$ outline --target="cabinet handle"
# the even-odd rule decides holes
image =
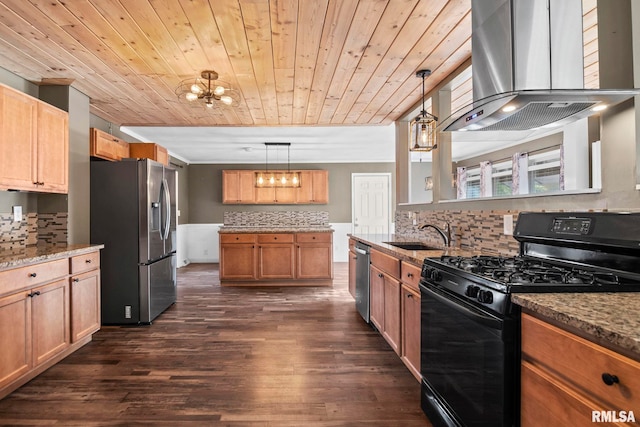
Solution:
[[[31,292],[31,293],[27,295],[31,298],[32,298],[41,294],[40,291],[34,291],[36,292]]]
[[[608,373],[603,373],[602,375],[602,379],[605,384],[609,386],[611,386],[614,384],[619,383],[619,379],[616,375],[612,375]]]
[[[378,277],[381,278],[383,278],[384,277],[382,273],[378,273]]]
[[[93,261],[91,259],[87,259],[86,258],[85,263],[89,264]]]
[[[29,276],[30,277],[34,278],[37,277],[37,273],[33,272],[34,273],[30,273]]]
[[[413,276],[413,274],[411,273],[407,273],[407,277],[410,278],[414,277]]]
[[[408,298],[413,298],[413,295],[412,294],[408,294],[407,297]]]
[[[76,283],[80,281],[80,279],[79,278],[75,278],[74,277],[73,282],[77,282]]]
[[[274,240],[277,240],[277,237],[274,237]]]

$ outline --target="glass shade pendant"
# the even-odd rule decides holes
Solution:
[[[419,70],[415,75],[422,78],[422,109],[419,115],[411,121],[411,132],[410,151],[425,152],[429,152],[436,148],[437,148],[436,135],[436,127],[437,117],[427,112],[425,108],[425,78],[431,74],[431,70]]]

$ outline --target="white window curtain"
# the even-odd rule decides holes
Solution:
[[[516,195],[529,194],[529,181],[528,166],[529,158],[528,153],[515,153],[512,157],[512,194]]]
[[[457,199],[467,199],[467,171],[465,167],[458,167],[456,177],[457,195]]]
[[[493,195],[492,180],[492,161],[484,161],[480,163],[480,197],[490,197]]]

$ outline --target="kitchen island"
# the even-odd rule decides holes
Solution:
[[[100,250],[104,245],[73,245],[39,246],[0,250],[0,325],[11,325],[11,328],[0,328],[0,399],[91,341],[93,335],[100,327]]]
[[[267,226],[260,227],[242,226],[223,226],[219,228],[220,240],[220,280],[222,286],[262,286],[266,285],[289,286],[331,286],[333,275],[333,229],[328,226],[285,226],[281,227]]]

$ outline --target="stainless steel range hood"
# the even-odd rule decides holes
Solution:
[[[624,101],[640,93],[638,89],[584,89],[582,0],[472,0],[472,50],[474,103],[461,113],[455,113],[439,125],[438,130],[445,131],[479,130],[490,131],[520,131],[562,125],[592,115],[599,109]]]

